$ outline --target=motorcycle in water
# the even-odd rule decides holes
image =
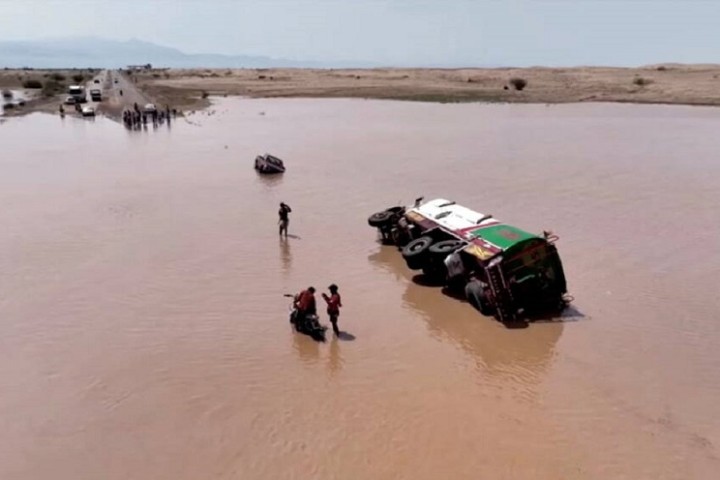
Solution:
[[[324,326],[319,323],[319,317],[316,315],[305,315],[304,318],[299,318],[300,316],[298,311],[294,306],[295,301],[294,300],[289,308],[289,320],[297,332],[302,333],[311,337],[316,341],[322,342],[326,341],[325,333],[328,327]],[[285,294],[286,297],[290,297],[295,300],[295,295]]]

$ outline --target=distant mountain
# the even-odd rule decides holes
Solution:
[[[126,41],[121,41],[90,37],[67,38],[27,41],[0,41],[0,67],[19,68],[25,67],[38,68],[90,68],[119,68],[129,65],[150,63],[154,67],[187,68],[203,67],[210,68],[259,68],[282,67],[316,68],[366,67],[373,66],[359,62],[341,62],[325,63],[310,61],[297,61],[259,56],[209,54],[188,54],[176,49],[134,39]]]

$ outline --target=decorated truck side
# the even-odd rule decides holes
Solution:
[[[419,197],[411,207],[397,206],[375,213],[368,218],[369,225],[378,229],[384,243],[396,245],[400,249],[408,267],[414,270],[422,270],[425,275],[454,288],[463,287],[467,294],[471,284],[480,286],[469,300],[484,314],[492,315],[505,324],[530,318],[538,314],[559,313],[570,303],[563,268],[555,243],[558,237],[548,232],[536,235],[503,223],[490,215],[477,212],[445,199],[436,199],[425,202]],[[454,262],[456,266],[450,276],[449,266]]]

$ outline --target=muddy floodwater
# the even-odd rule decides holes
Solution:
[[[396,479],[715,479],[720,471],[720,133],[720,109],[618,105],[449,105],[353,100],[223,100],[206,112],[144,134],[99,117],[94,121],[38,114],[0,124],[0,475],[3,480]],[[436,288],[419,285],[395,248],[380,246],[366,219],[373,212],[420,196],[448,198],[530,231],[551,230],[560,236],[558,246],[574,302],[562,318],[511,331]],[[286,294],[313,285],[321,291],[336,282],[344,299],[339,327],[348,335],[319,344],[290,330]],[[288,172],[278,177],[259,177],[252,167],[255,155],[269,152],[285,160]],[[280,200],[292,206],[287,242],[277,238],[277,211]]]

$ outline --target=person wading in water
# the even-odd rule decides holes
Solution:
[[[331,284],[328,288],[331,294],[329,297],[324,293],[321,294],[327,305],[327,312],[335,335],[339,336],[340,332],[337,325],[337,322],[339,314],[339,309],[342,305],[337,285]]]
[[[278,212],[279,218],[279,235],[283,235],[283,231],[285,236],[286,238],[288,234],[288,229],[289,219],[288,214],[293,211],[288,205],[283,202],[280,203],[280,208]]]

